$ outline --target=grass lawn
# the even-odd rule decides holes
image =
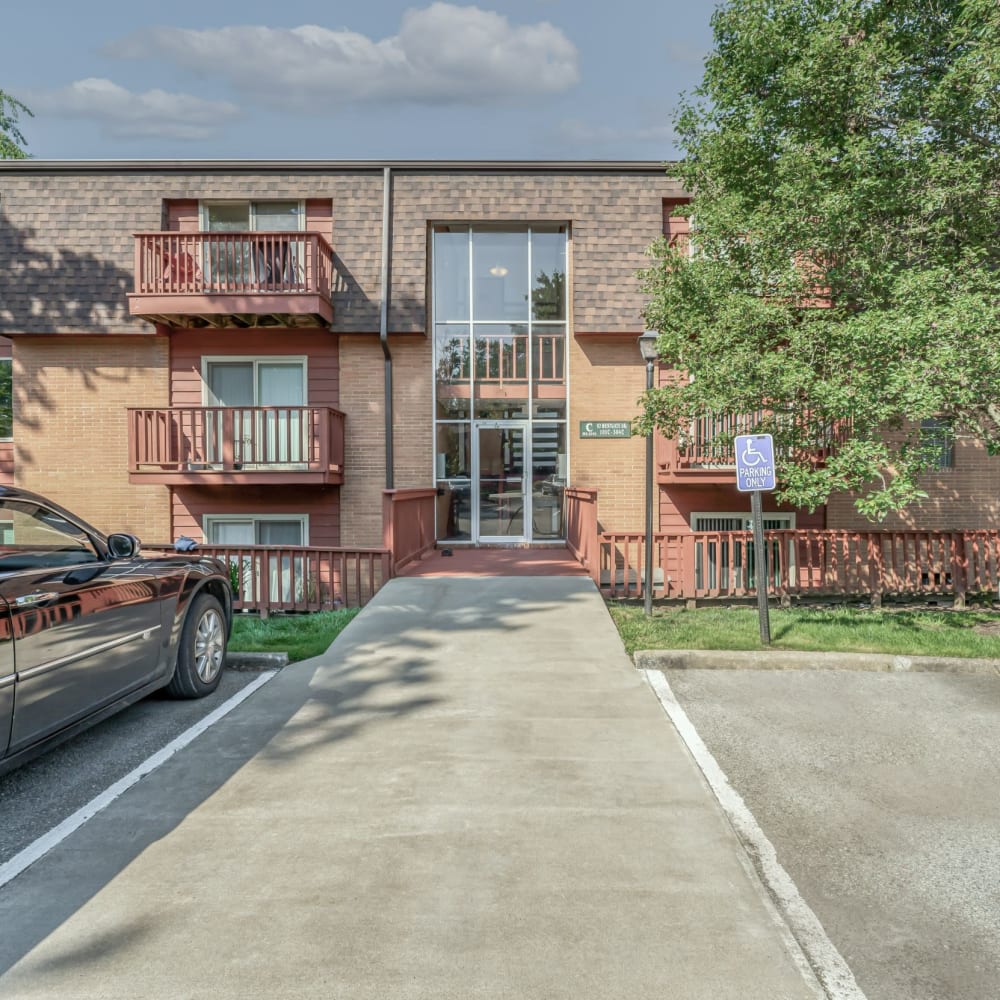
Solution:
[[[991,612],[920,609],[878,611],[841,607],[777,609],[770,610],[770,628],[773,648],[810,651],[871,652],[919,655],[1000,658],[1000,615]],[[656,608],[651,619],[646,619],[641,606],[610,602],[610,611],[629,653],[642,649],[707,649],[752,650],[761,648],[757,607]],[[994,626],[990,634],[980,634],[973,626],[988,624]]]
[[[265,621],[254,615],[236,614],[229,649],[234,652],[266,652],[279,651],[288,653],[290,663],[323,653],[358,612],[358,608],[302,615],[273,615]]]

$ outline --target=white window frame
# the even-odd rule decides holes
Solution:
[[[534,373],[530,362],[525,383],[528,406],[526,419],[515,418],[512,422],[524,427],[526,447],[530,447],[535,425],[562,425],[565,429],[564,460],[559,469],[567,483],[572,463],[572,418],[571,347],[574,324],[573,301],[573,225],[571,219],[499,220],[474,221],[443,218],[428,222],[428,293],[431,299],[432,360],[430,405],[433,444],[431,470],[435,487],[450,480],[438,476],[438,425],[463,423],[470,432],[470,455],[471,495],[474,499],[470,541],[475,542],[480,538],[477,496],[477,475],[476,452],[479,426],[505,422],[471,416],[468,420],[455,421],[439,418],[437,412],[437,331],[439,325],[436,300],[433,295],[436,260],[433,252],[435,232],[446,227],[461,227],[467,237],[469,295],[467,317],[443,321],[441,325],[467,326],[470,351],[470,415],[475,413],[475,366],[473,346],[476,326],[506,326],[511,320],[475,320],[475,280],[473,250],[474,234],[480,231],[526,233],[528,240],[528,269],[529,283],[533,274],[533,232],[555,226],[564,228],[566,264],[566,315],[562,321],[534,320],[529,297],[528,319],[524,324],[527,330],[530,359],[535,331],[549,326],[562,328],[564,359],[565,407],[564,416],[558,418],[534,417]],[[526,525],[533,526],[529,495],[525,516]],[[532,473],[526,452],[525,478],[530,479]],[[435,535],[440,537],[440,526],[435,524]]]
[[[208,209],[214,205],[248,205],[248,232],[256,231],[256,203],[261,202],[279,202],[296,203],[298,207],[297,220],[297,231],[306,232],[305,201],[301,199],[275,197],[250,199],[246,198],[210,199],[199,201],[199,227],[202,232],[208,232]]]
[[[742,522],[750,521],[752,516],[749,512],[742,512],[724,511],[720,512],[710,511],[692,512],[690,516],[690,524],[692,532],[701,533],[718,530],[752,530],[751,526],[735,529],[705,529],[696,526],[700,519],[716,519],[729,518],[738,519]],[[796,526],[796,513],[773,512],[763,511],[764,520],[787,520],[788,524],[779,529],[766,529],[769,530],[794,530]]]
[[[211,530],[214,525],[223,523],[246,522],[254,522],[255,528],[254,532],[256,538],[256,523],[266,521],[298,521],[302,529],[302,546],[309,546],[309,515],[296,513],[283,514],[279,513],[232,513],[216,513],[203,515],[203,522],[202,527],[205,544],[213,546],[219,544],[208,540],[211,536]]]
[[[202,396],[202,405],[206,407],[216,405],[210,402],[209,365],[215,363],[253,363],[253,373],[254,394],[256,399],[259,389],[258,364],[300,364],[302,373],[302,390],[303,406],[308,406],[308,356],[264,355],[245,356],[241,355],[203,355],[201,360]],[[255,401],[254,406],[263,405]]]

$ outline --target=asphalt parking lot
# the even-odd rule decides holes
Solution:
[[[8,774],[0,775],[0,866],[8,861],[21,850],[49,831],[258,677],[257,673],[225,670],[218,690],[207,698],[194,700],[171,700],[159,694],[154,694]]]
[[[712,754],[775,847],[778,858],[852,970],[869,1000],[983,1000],[1000,995],[1000,696],[1000,677],[823,671],[675,670],[665,673],[672,690]]]

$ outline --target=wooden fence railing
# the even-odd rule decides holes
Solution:
[[[776,596],[867,596],[877,603],[885,595],[952,594],[960,603],[969,593],[996,593],[1000,582],[1000,531],[925,532],[897,531],[776,530],[765,533],[768,562],[768,590]],[[736,598],[756,595],[759,573],[752,532],[656,533],[653,548],[653,596],[657,598]],[[590,568],[597,583],[608,596],[626,598],[641,597],[644,577],[644,533],[604,533],[599,536],[599,558]]]
[[[198,553],[217,557],[228,567],[233,588],[235,609],[258,611],[264,618],[272,611],[310,612],[364,606],[391,577],[390,553],[383,549],[322,548],[305,546],[206,546],[198,547]]]
[[[383,490],[383,546],[391,555],[391,571],[393,575],[402,567],[419,558],[435,546],[435,504],[438,490],[432,487]]]
[[[598,531],[597,506],[598,490],[580,487],[567,487],[564,492],[566,545],[571,555],[590,571],[592,578],[599,583],[598,570],[600,563],[600,537]]]

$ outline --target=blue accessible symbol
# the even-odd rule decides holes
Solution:
[[[776,489],[773,437],[769,434],[741,435],[735,438],[737,489],[741,492],[770,491]]]

